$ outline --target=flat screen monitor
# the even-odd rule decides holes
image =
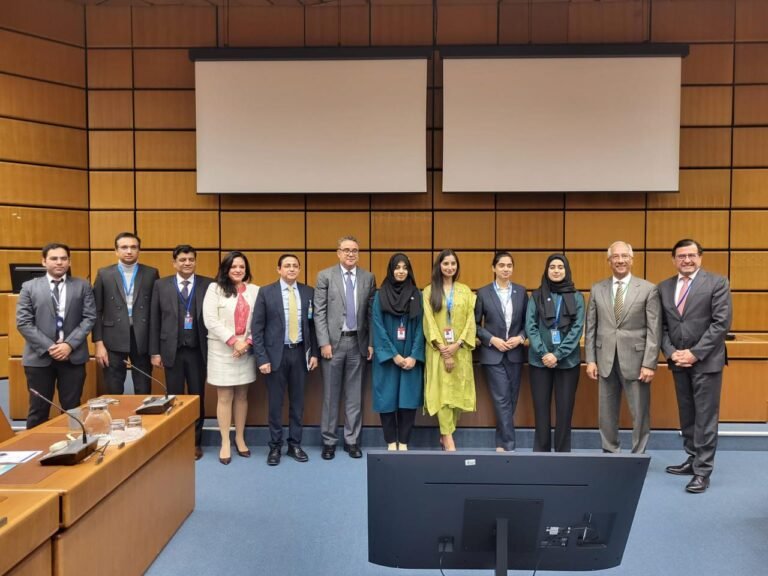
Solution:
[[[421,451],[400,452],[370,451],[367,458],[369,562],[384,566],[415,569],[496,569],[496,574],[506,574],[506,569],[576,571],[607,569],[621,563],[650,460],[647,455],[498,453],[478,452],[445,453]]]
[[[45,267],[39,264],[22,264],[13,263],[9,264],[12,287],[12,292],[15,294],[20,294],[23,283],[37,277],[44,276],[47,271]]]

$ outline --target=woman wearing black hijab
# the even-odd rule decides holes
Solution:
[[[385,439],[389,450],[406,450],[415,418],[416,409],[423,406],[423,385],[424,339],[422,324],[422,297],[416,285],[409,258],[404,254],[396,253],[390,259],[387,270],[387,275],[375,296],[372,310],[374,337],[373,388],[373,409],[380,414]]]
[[[551,428],[551,399],[554,388],[556,420],[554,446],[555,452],[569,452],[571,448],[571,423],[580,371],[580,339],[583,331],[585,310],[583,296],[574,287],[567,258],[561,254],[553,254],[548,257],[540,287],[531,294],[526,315],[526,330],[529,340],[529,364],[531,389],[534,407],[535,423],[534,451],[552,451]]]

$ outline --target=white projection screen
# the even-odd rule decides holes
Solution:
[[[445,58],[444,63],[444,99],[443,190],[449,192],[668,192],[679,191],[679,159],[681,55],[629,57]]]
[[[426,98],[427,58],[405,59],[195,61],[198,193],[426,193]]]

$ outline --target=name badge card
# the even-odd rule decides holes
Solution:
[[[559,330],[557,329],[552,329],[551,331],[552,343],[555,345],[559,345],[561,342],[561,335]]]
[[[188,313],[185,315],[184,322],[184,330],[192,330],[193,328],[193,319],[192,314]]]
[[[400,341],[404,341],[406,338],[406,329],[404,325],[400,325],[397,329],[397,340]]]
[[[455,339],[454,334],[452,327],[449,327],[444,329],[444,338],[446,343],[450,344],[454,343]]]

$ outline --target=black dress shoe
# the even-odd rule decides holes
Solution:
[[[679,465],[672,465],[666,467],[666,472],[671,474],[680,475],[693,475],[694,473],[692,463],[691,461],[687,461]]]
[[[686,485],[686,491],[693,493],[702,493],[706,491],[709,486],[710,482],[709,478],[704,476],[694,475],[690,482]]]
[[[332,460],[335,456],[336,445],[324,445],[322,451],[321,455],[322,459],[327,460]]]
[[[280,463],[281,457],[281,449],[278,445],[277,447],[270,448],[270,450],[267,459],[267,464],[270,466],[276,466]]]
[[[363,454],[361,450],[357,444],[348,444],[344,443],[344,451],[348,453],[350,457],[355,458],[361,458]]]
[[[309,460],[308,456],[304,450],[299,446],[289,446],[286,455],[292,458],[298,462],[306,462]]]

